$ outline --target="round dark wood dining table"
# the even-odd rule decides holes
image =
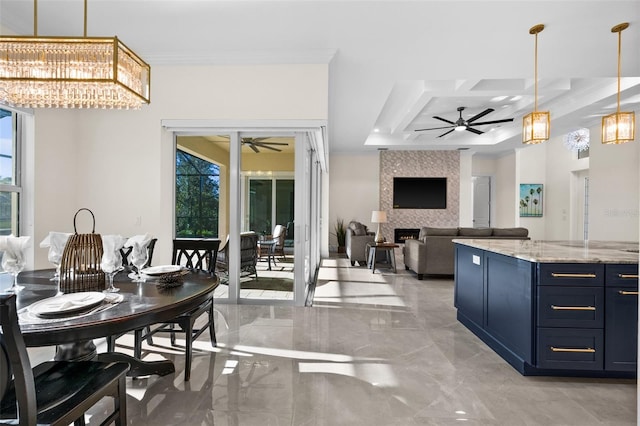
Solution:
[[[218,283],[216,275],[203,271],[192,271],[182,277],[182,285],[166,289],[159,286],[159,279],[153,277],[142,283],[133,282],[124,271],[115,276],[114,283],[123,298],[121,302],[91,314],[72,317],[66,319],[58,318],[54,321],[19,322],[26,346],[32,347],[43,346],[57,346],[56,359],[84,359],[97,358],[103,360],[125,360],[131,363],[130,376],[153,374],[163,375],[174,371],[171,361],[144,362],[120,353],[106,353],[96,354],[92,339],[110,336],[115,336],[150,325],[167,321],[195,308],[210,298]],[[18,283],[24,287],[17,295],[17,307],[19,312],[35,302],[56,295],[57,283],[50,280],[53,275],[53,270],[22,271],[18,277]],[[0,293],[10,287],[12,278],[9,274],[0,274]]]

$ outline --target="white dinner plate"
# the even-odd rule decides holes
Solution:
[[[160,265],[158,266],[154,266],[142,269],[142,273],[149,276],[159,276],[167,274],[174,273],[181,271],[183,267],[179,265]]]
[[[64,294],[44,299],[34,303],[28,307],[29,311],[39,316],[54,316],[67,315],[87,310],[103,302],[106,296],[103,292],[79,292],[75,293]]]

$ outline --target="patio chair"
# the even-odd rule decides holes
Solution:
[[[254,232],[242,232],[240,236],[241,254],[240,266],[241,272],[244,272],[249,275],[254,275],[257,279],[257,272],[256,267],[258,256],[258,235]],[[218,253],[217,266],[219,271],[228,273],[229,251],[229,235],[227,238],[223,246]]]

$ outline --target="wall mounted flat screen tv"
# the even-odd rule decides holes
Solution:
[[[446,209],[447,201],[447,177],[393,177],[393,209]]]

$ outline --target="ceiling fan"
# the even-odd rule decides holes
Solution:
[[[494,111],[491,107],[466,120],[462,118],[462,112],[466,107],[458,107],[457,110],[459,113],[459,119],[454,122],[437,116],[432,118],[451,124],[449,126],[421,129],[415,130],[416,132],[430,130],[447,129],[451,129],[437,137],[442,137],[454,131],[462,131],[466,130],[479,135],[485,133],[470,126],[475,126],[510,122],[514,120],[513,118],[479,122],[474,122],[477,120]]]
[[[283,150],[273,147],[276,146],[286,146],[289,144],[285,142],[269,142],[266,140],[270,139],[266,137],[262,138],[254,138],[246,137],[241,140],[242,145],[246,145],[250,148],[256,153],[260,152],[259,148],[267,149],[273,151],[280,152]]]

